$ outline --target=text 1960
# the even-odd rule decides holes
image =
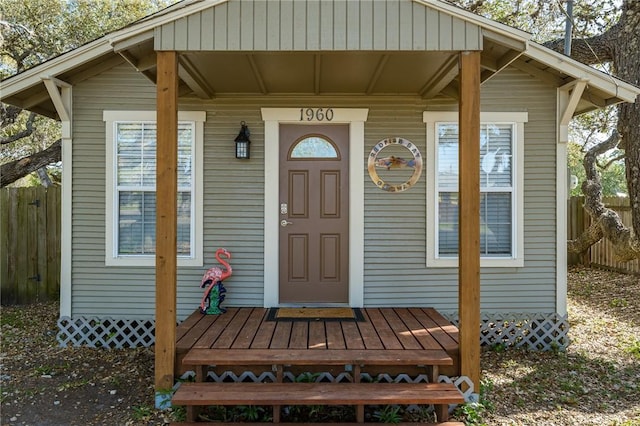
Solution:
[[[333,108],[300,108],[300,121],[332,121],[334,117],[334,113]]]

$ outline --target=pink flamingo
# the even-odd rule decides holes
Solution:
[[[213,301],[216,303],[215,310],[219,309],[219,304],[224,297],[221,293],[227,292],[222,285],[222,281],[232,275],[233,270],[227,260],[231,258],[231,254],[224,248],[219,248],[216,252],[215,256],[219,263],[223,265],[223,268],[217,267],[212,267],[206,271],[202,279],[201,288],[207,287],[202,298],[200,306],[201,312],[205,313],[209,310],[210,294],[215,285],[219,283],[219,300]]]

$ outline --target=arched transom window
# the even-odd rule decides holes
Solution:
[[[325,137],[318,135],[309,135],[302,138],[294,144],[289,154],[289,159],[340,159],[340,155],[338,150],[334,143]]]

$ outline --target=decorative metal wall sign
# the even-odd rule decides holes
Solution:
[[[377,187],[385,191],[392,192],[402,192],[412,187],[419,179],[422,173],[423,161],[421,154],[417,146],[410,141],[406,139],[398,137],[382,139],[371,149],[368,159],[368,171],[371,179]],[[396,183],[389,179],[393,176],[388,172],[404,169],[413,169],[412,173],[406,180]],[[399,147],[401,151],[408,151],[412,158],[407,160],[399,155],[395,155]],[[383,157],[380,154],[386,149],[390,155]],[[380,168],[381,174],[377,173]]]

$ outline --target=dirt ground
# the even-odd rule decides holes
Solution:
[[[544,353],[496,348],[482,353],[483,397],[480,405],[466,407],[458,412],[458,418],[474,425],[579,425],[640,426],[640,281],[639,277],[588,269],[572,269],[569,274],[569,309],[571,345],[566,352]],[[60,348],[56,342],[58,305],[51,304],[1,308],[0,320],[2,336],[0,347],[1,425],[162,425],[180,417],[184,413],[154,410],[153,353],[150,349],[109,350],[82,348]]]

